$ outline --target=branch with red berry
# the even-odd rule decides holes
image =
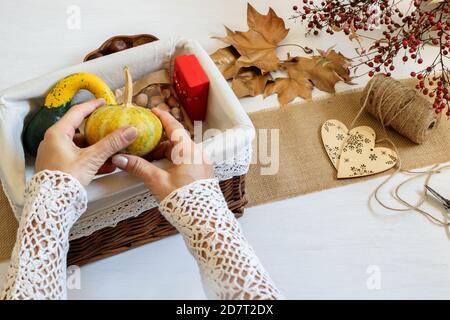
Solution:
[[[331,35],[337,32],[343,32],[348,35],[350,40],[356,40],[357,44],[358,62],[352,67],[355,73],[359,66],[364,65],[368,66],[367,74],[371,77],[378,73],[383,72],[389,76],[395,70],[394,57],[401,57],[404,63],[411,59],[419,66],[419,70],[411,72],[411,76],[418,79],[416,89],[434,100],[433,107],[437,113],[445,112],[450,117],[450,100],[449,87],[450,83],[448,62],[450,46],[450,0],[417,0],[411,1],[409,8],[403,11],[399,7],[400,0],[324,0],[320,3],[309,0],[303,0],[302,7],[294,6],[295,13],[291,18],[300,20],[307,26],[307,33],[316,35],[323,31]],[[425,66],[422,54],[427,45],[437,46],[438,50],[436,55],[431,64]],[[381,27],[386,28],[379,39],[368,37],[361,33],[372,31]],[[370,45],[363,45],[362,39],[369,39]]]

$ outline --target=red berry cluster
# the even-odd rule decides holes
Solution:
[[[369,67],[367,73],[371,78],[375,73],[383,72],[389,76],[395,68],[396,57],[400,57],[404,63],[412,59],[418,66],[417,72],[411,72],[411,76],[418,79],[417,90],[434,99],[434,107],[437,113],[444,111],[450,117],[450,97],[449,93],[450,77],[450,70],[448,64],[450,45],[450,0],[433,1],[429,0],[413,0],[408,11],[402,12],[397,6],[399,0],[324,0],[320,3],[310,0],[303,0],[302,6],[294,6],[295,15],[291,18],[300,19],[307,25],[307,34],[318,34],[321,30],[331,34],[342,31],[352,39],[357,39],[360,45],[359,52],[360,63],[354,66],[354,71],[363,64]],[[381,27],[386,28],[381,39],[371,39],[371,44],[368,49],[362,47],[360,39],[365,37],[359,32],[369,31]],[[438,53],[431,65],[423,65],[422,53],[426,44],[439,47]]]

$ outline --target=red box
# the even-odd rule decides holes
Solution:
[[[208,96],[209,88],[209,80],[206,74],[195,55],[180,55],[175,58],[174,72],[173,75],[174,79],[175,89],[184,108],[192,121],[202,121],[205,119]]]

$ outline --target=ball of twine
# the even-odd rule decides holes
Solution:
[[[408,138],[415,143],[420,144],[426,141],[439,122],[439,118],[432,106],[431,102],[426,99],[415,90],[402,84],[402,83],[384,75],[380,74],[372,78],[367,85],[361,97],[361,104],[365,109],[379,120],[384,127],[391,127],[400,134]]]

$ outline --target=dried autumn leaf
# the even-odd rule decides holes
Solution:
[[[340,81],[351,83],[351,80],[349,66],[350,60],[341,54],[331,50],[326,51],[319,51],[320,56],[314,56],[311,58],[298,57],[292,58],[283,64],[288,73],[290,78],[295,79],[301,79],[308,78],[319,90],[331,93],[335,93],[335,84]]]
[[[299,96],[305,99],[310,99],[312,96],[313,85],[311,83],[308,79],[300,79],[296,80],[289,78],[278,78],[268,84],[264,92],[264,97],[266,97],[276,93],[281,104],[285,105],[289,103]]]
[[[339,32],[343,30],[343,28],[334,24],[333,25],[332,23],[331,28],[334,32]]]
[[[233,80],[232,83],[232,88],[237,97],[239,98],[247,96],[256,96],[261,94],[264,92],[267,82],[272,79],[270,73],[263,74],[258,68],[254,67],[250,67],[248,68],[242,68]]]
[[[257,67],[264,73],[278,70],[280,61],[276,53],[276,49],[281,41],[287,36],[289,29],[285,28],[284,20],[278,17],[271,7],[267,15],[263,15],[258,12],[248,3],[247,16],[247,22],[250,30],[243,32],[238,31],[234,32],[227,28],[227,36],[222,38],[216,37],[218,39],[234,47],[242,56],[237,60],[239,64],[246,67]]]
[[[211,57],[226,80],[232,79],[236,75],[239,70],[241,66],[236,62],[240,56],[236,49],[231,46],[228,47],[224,48],[218,50],[211,55]]]
[[[331,48],[325,51],[318,50],[319,54],[310,58],[297,57],[291,59],[288,55],[288,60],[281,63],[277,55],[276,50],[280,43],[287,35],[289,31],[285,26],[283,19],[279,18],[271,7],[266,15],[260,14],[248,3],[247,20],[249,30],[245,32],[236,31],[226,28],[227,35],[222,38],[216,38],[230,45],[215,52],[211,57],[227,80],[232,79],[232,89],[238,97],[255,96],[262,93],[266,96],[276,93],[281,103],[286,104],[298,97],[311,98],[314,86],[323,91],[334,93],[336,83],[340,81],[351,82],[349,66],[352,61]],[[280,78],[273,80],[269,72],[282,70],[287,71],[289,78]],[[311,49],[305,47],[305,53],[313,53]],[[350,26],[353,32],[354,26]]]
[[[332,49],[328,49],[327,51],[319,50],[320,55],[319,57],[315,56],[312,58],[319,64],[323,66],[333,70],[347,83],[351,82],[350,72],[349,67],[351,66],[352,60],[346,57],[340,53]]]
[[[262,15],[257,11],[248,3],[247,14],[247,21],[249,28],[259,33],[266,39],[270,42],[277,45],[286,37],[289,32],[289,29],[286,29],[284,20],[278,16],[272,8],[269,8],[269,11],[267,15]]]
[[[334,93],[334,84],[341,80],[341,79],[334,71],[330,71],[324,68],[320,68],[313,59],[301,57],[290,58],[290,61],[284,64],[290,78],[295,79],[299,79],[308,78],[319,90]]]

